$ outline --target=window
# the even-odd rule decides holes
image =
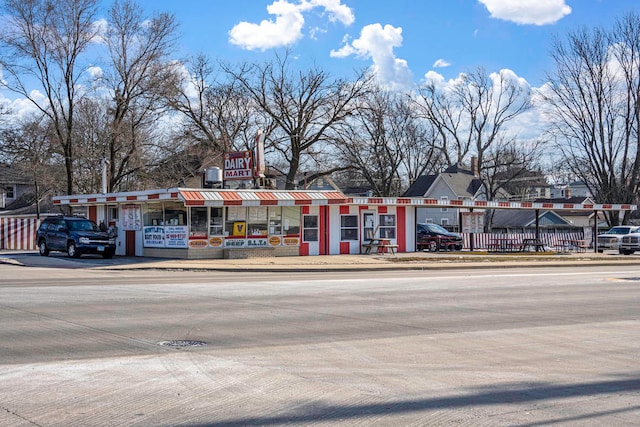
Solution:
[[[358,215],[341,215],[341,241],[358,241]]]
[[[191,207],[190,210],[190,237],[199,238],[207,238],[207,214],[208,208],[204,207]]]
[[[448,196],[441,196],[440,200],[442,204],[445,204],[449,202],[449,200]],[[441,207],[441,212],[448,212],[448,208],[447,207],[443,207],[442,209]]]
[[[318,221],[318,215],[304,215],[303,218],[303,240],[306,242],[317,242],[319,234]]]
[[[8,185],[4,187],[5,191],[5,197],[8,199],[14,199],[15,197],[15,187],[12,185]]]
[[[379,238],[396,239],[396,214],[380,214],[379,217]]]
[[[283,207],[282,210],[283,226],[284,234],[289,236],[294,235],[299,236],[300,232],[301,217],[300,208],[298,207]]]
[[[171,225],[175,226],[187,224],[186,217],[186,207],[182,203],[178,203],[171,202],[169,203],[164,203],[165,225]]]
[[[143,218],[143,222],[145,226],[160,226],[164,225],[163,216],[163,211],[161,203],[153,203],[147,205]]]
[[[282,207],[269,207],[269,235],[282,235]]]
[[[223,236],[223,208],[217,207],[211,207],[210,210],[209,235],[214,236]]]
[[[268,208],[265,206],[252,206],[248,208],[248,216],[247,231],[248,235],[255,236],[267,236],[268,228],[267,224],[268,216]]]
[[[246,215],[247,209],[244,207],[231,206],[226,208],[225,235],[232,236],[246,236]]]
[[[446,226],[449,225],[449,219],[447,218],[442,218],[441,220],[441,224],[442,226]]]

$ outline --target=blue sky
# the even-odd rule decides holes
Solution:
[[[461,73],[483,66],[490,74],[507,68],[534,88],[544,85],[545,73],[552,71],[553,65],[549,53],[553,36],[565,37],[568,32],[598,25],[609,29],[615,20],[638,6],[638,0],[232,0],[138,0],[148,18],[155,12],[175,13],[180,33],[175,59],[181,60],[200,53],[232,63],[272,60],[274,53],[288,48],[300,66],[318,65],[336,77],[351,78],[357,69],[373,67],[381,84],[391,88],[406,90],[423,81],[425,73],[438,73],[446,80],[454,79]],[[0,102],[10,105],[19,114],[34,109],[28,102],[5,90],[0,90]],[[100,0],[102,8],[98,18],[104,18],[112,0]]]
[[[350,76],[355,68],[376,66],[382,80],[396,86],[406,84],[409,77],[417,84],[430,69],[449,79],[480,65],[490,72],[508,68],[537,88],[544,82],[545,72],[552,68],[549,52],[553,35],[562,36],[582,26],[602,25],[609,28],[615,19],[639,6],[638,0],[319,0],[245,0],[223,1],[199,0],[145,0],[140,3],[148,13],[155,11],[167,11],[176,14],[181,30],[180,55],[186,55],[202,52],[216,58],[228,61],[259,61],[271,58],[274,52],[288,46],[301,64],[316,63],[337,76]],[[354,41],[359,41],[357,49],[353,47]],[[367,29],[365,37],[361,37],[363,29]]]

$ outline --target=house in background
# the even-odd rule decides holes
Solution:
[[[554,199],[567,198],[577,197],[592,198],[593,196],[587,187],[584,181],[580,180],[577,180],[572,182],[564,184],[557,184],[552,186],[550,193],[549,198]]]
[[[5,210],[13,210],[24,207],[25,203],[30,204],[24,199],[33,199],[34,189],[33,183],[19,167],[11,166],[7,164],[0,164],[0,211]]]
[[[482,183],[473,167],[467,168],[459,164],[454,164],[438,175],[420,176],[401,197],[421,197],[435,199],[445,203],[451,200],[487,200]],[[433,223],[452,228],[459,228],[460,208],[442,208],[418,208],[416,214],[417,223]]]

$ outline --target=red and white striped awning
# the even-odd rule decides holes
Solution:
[[[144,191],[100,194],[60,196],[53,197],[54,204],[75,206],[170,201],[182,202],[187,206],[287,206],[328,205],[332,204],[370,206],[374,205],[403,206],[411,206],[427,208],[509,209],[593,211],[632,211],[637,209],[637,205],[627,204],[590,204],[522,202],[467,200],[444,200],[424,198],[382,197],[348,197],[338,191],[270,190],[227,190],[171,188]]]
[[[206,190],[180,189],[180,198],[184,201],[186,206],[291,206],[312,205],[343,204],[347,203],[349,199],[340,192],[332,191],[280,191],[276,190],[272,191],[268,190]]]

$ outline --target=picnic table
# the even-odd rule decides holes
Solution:
[[[365,254],[369,254],[375,249],[378,254],[382,254],[389,253],[395,255],[397,250],[398,246],[397,244],[392,244],[390,239],[380,238],[375,238],[373,239],[368,239],[367,242],[362,245]]]
[[[520,243],[518,239],[512,238],[493,238],[488,244],[488,250],[495,252],[512,252],[520,248]]]
[[[565,240],[560,240],[558,244],[555,247],[558,252],[574,252],[572,251],[581,252],[585,252],[588,245],[586,240],[578,239],[569,239]]]
[[[546,243],[544,243],[538,239],[534,238],[526,238],[524,239],[523,239],[520,247],[520,251],[525,251],[525,249],[532,247],[537,252],[544,252],[545,244]]]

